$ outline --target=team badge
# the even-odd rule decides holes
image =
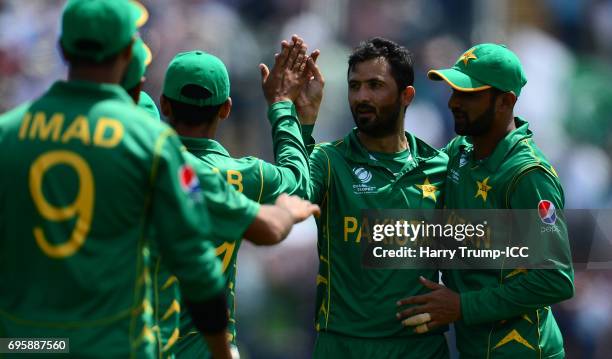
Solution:
[[[183,190],[189,197],[198,202],[201,201],[201,192],[200,183],[196,173],[191,166],[185,164],[179,168],[179,182]]]
[[[551,201],[545,200],[541,200],[538,204],[538,210],[540,218],[543,223],[551,225],[555,224],[557,218],[556,214],[556,210],[554,205]]]
[[[354,168],[353,171],[354,175],[363,183],[367,183],[372,179],[372,175],[370,171],[367,170],[362,167],[358,167],[360,168]]]

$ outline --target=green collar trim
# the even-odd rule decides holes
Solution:
[[[485,159],[483,164],[489,171],[493,172],[497,171],[508,155],[517,144],[524,139],[531,138],[533,134],[529,127],[528,122],[518,116],[514,118],[516,129],[507,134],[497,145],[491,155],[486,159]],[[465,149],[471,149],[473,146],[470,137],[464,137],[464,144],[460,146]]]
[[[355,161],[375,165],[377,163],[370,156],[370,154],[360,142],[357,136],[357,128],[354,128],[350,133],[345,136],[344,143],[346,144],[345,155]],[[440,152],[408,132],[405,132],[409,147],[410,152],[414,161],[418,163],[426,161],[439,155]]]
[[[188,137],[180,136],[180,141],[184,144],[188,151],[193,152],[197,152],[216,153],[230,158],[229,152],[218,142],[212,139],[206,138],[200,138]]]

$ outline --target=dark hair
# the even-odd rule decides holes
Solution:
[[[404,47],[394,42],[384,38],[376,37],[361,43],[353,52],[349,57],[348,64],[348,73],[359,63],[374,59],[381,57],[385,58],[391,67],[391,73],[398,87],[401,92],[405,87],[414,85],[414,75],[412,54]]]
[[[112,64],[117,60],[120,55],[127,47],[122,48],[119,52],[109,55],[104,58],[97,61],[89,57],[81,55],[77,55],[69,52],[62,46],[60,41],[60,45],[63,49],[63,53],[65,54],[65,59],[70,65],[74,67],[87,66],[108,66]],[[78,49],[85,51],[98,51],[102,48],[101,44],[96,41],[90,40],[78,40],[75,45]],[[132,43],[130,42],[129,46],[132,46]]]
[[[194,127],[207,122],[212,122],[223,104],[211,106],[201,106],[193,105],[174,100],[164,96],[169,103],[172,111],[173,121],[184,124],[187,126]]]

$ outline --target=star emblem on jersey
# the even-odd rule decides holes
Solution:
[[[460,61],[461,59],[466,67],[470,59],[477,59],[476,55],[473,54],[474,50],[475,52],[475,47],[474,47],[465,52],[462,56],[461,54]]]
[[[420,189],[422,192],[423,198],[427,198],[427,197],[431,198],[435,202],[437,201],[435,193],[437,189],[436,185],[432,185],[429,181],[428,176],[423,183],[424,184],[417,184],[416,187]]]
[[[481,197],[482,197],[484,203],[485,202],[486,202],[488,191],[492,189],[492,186],[488,185],[489,177],[486,177],[482,182],[480,181],[476,181],[477,183],[477,190],[476,194],[474,198]]]

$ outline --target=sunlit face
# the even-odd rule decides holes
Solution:
[[[391,67],[385,58],[380,57],[356,64],[348,73],[348,100],[355,123],[360,131],[372,137],[384,137],[396,133],[400,123],[403,119],[399,117],[402,109],[401,99],[397,85],[391,73]]]
[[[495,101],[496,97],[491,89],[480,91],[470,92],[458,91],[453,89],[453,92],[447,104],[453,115],[455,124],[455,131],[458,135],[473,136],[480,136],[489,132],[493,123],[495,116]]]

